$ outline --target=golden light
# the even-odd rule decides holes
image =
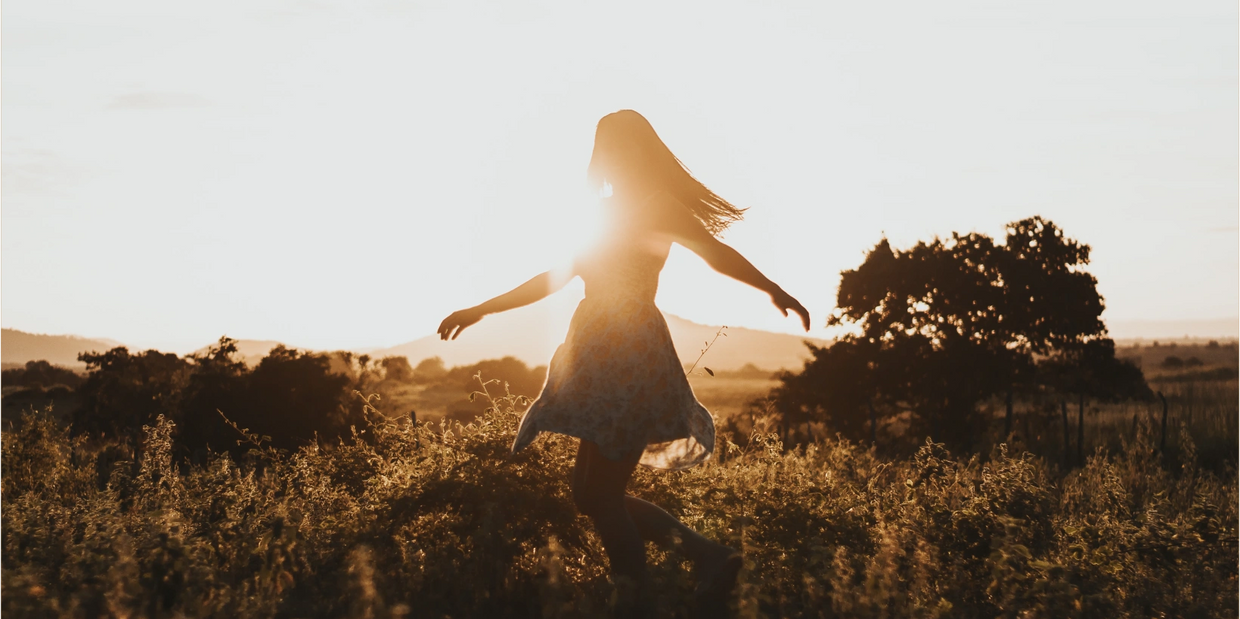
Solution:
[[[72,12],[57,3],[19,2],[5,6],[4,83],[4,326],[48,333],[77,333],[181,352],[193,351],[225,334],[320,349],[385,346],[430,334],[445,314],[504,291],[553,266],[566,272],[572,257],[597,239],[603,215],[582,187],[598,119],[621,108],[638,109],[706,186],[750,210],[724,239],[814,312],[815,330],[834,305],[839,271],[854,267],[883,235],[902,246],[955,231],[1001,231],[1002,223],[1041,213],[1089,244],[1109,320],[1152,321],[1212,320],[1236,315],[1235,64],[1217,50],[1234,48],[1234,8],[1192,9],[1191,29],[1174,17],[1137,29],[1109,19],[1112,8],[1073,6],[1098,22],[1084,28],[1052,4],[1036,3],[1008,16],[1010,28],[997,30],[969,3],[907,4],[897,12],[864,3],[723,3],[705,12],[690,4],[666,3],[656,15],[576,2],[539,10],[517,3],[439,3],[432,9],[386,3],[355,7],[329,2],[285,13],[259,2],[223,9],[211,3],[163,3],[159,12],[132,2],[74,3]],[[714,273],[690,251],[674,247],[660,282],[659,308],[694,321],[796,333],[800,326],[774,311],[763,294]],[[1174,2],[1135,15],[1182,15]],[[124,38],[100,24],[125,23]],[[370,290],[364,305],[345,291]],[[1159,252],[1131,239],[1159,239]],[[1045,47],[1049,27],[1059,45]]]
[[[560,257],[553,269],[553,273],[566,280],[572,276],[573,262],[576,258],[593,248],[602,240],[607,228],[603,198],[610,194],[610,186],[605,185],[603,195],[596,199],[585,199],[578,207],[569,210],[558,235],[558,253]]]

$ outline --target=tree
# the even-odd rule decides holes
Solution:
[[[779,375],[780,384],[771,392],[771,400],[776,410],[780,412],[786,441],[789,430],[814,421],[825,423],[831,431],[856,440],[872,435],[867,427],[874,404],[873,399],[878,347],[861,339],[850,339],[823,348],[808,344],[812,356],[800,373],[784,372]]]
[[[176,419],[181,391],[190,375],[190,364],[173,354],[150,350],[137,354],[131,354],[126,347],[117,347],[103,353],[81,353],[77,358],[87,364],[88,375],[79,390],[83,397],[83,405],[72,417],[74,432],[103,433],[114,436],[126,436],[139,432],[142,426],[153,422],[159,414]]]
[[[325,353],[309,353],[277,345],[252,371],[234,357],[237,351],[234,340],[225,337],[203,354],[192,357],[194,369],[185,392],[185,420],[181,441],[190,451],[207,447],[216,450],[243,451],[251,446],[236,443],[243,438],[236,428],[247,429],[250,434],[269,437],[271,446],[282,449],[292,449],[316,440],[331,442],[348,434],[350,425],[363,426],[359,407],[350,407],[353,378],[332,369],[349,368],[353,359]]]
[[[193,369],[183,394],[180,421],[178,429],[181,444],[192,453],[201,449],[224,451],[232,450],[241,437],[236,430],[227,424],[225,417],[247,422],[252,418],[247,390],[248,369],[244,362],[236,358],[237,351],[236,340],[224,336],[206,351],[189,357]]]
[[[1039,388],[1038,358],[1085,349],[1089,343],[1105,339],[1105,327],[1099,318],[1104,306],[1092,275],[1084,271],[1091,248],[1067,237],[1051,221],[1035,217],[1007,224],[1004,244],[996,244],[988,235],[971,233],[920,243],[906,250],[895,250],[882,238],[857,269],[842,272],[836,309],[827,324],[852,328],[853,332],[807,363],[800,375],[784,377],[776,396],[782,413],[795,416],[800,410],[815,410],[837,430],[855,434],[862,401],[889,416],[904,410],[912,412],[912,431],[968,449],[988,424],[976,408],[980,401],[998,395],[1012,396]]]
[[[489,359],[467,366],[457,366],[447,371],[433,383],[427,386],[423,393],[427,395],[436,394],[450,401],[457,400],[456,405],[449,408],[446,418],[469,423],[481,415],[488,405],[481,400],[469,401],[462,396],[478,389],[477,374],[487,379],[494,378],[503,381],[512,394],[533,397],[540,393],[546,378],[547,367],[543,366],[531,368],[515,357],[507,356],[500,359]],[[492,392],[505,393],[501,387]],[[418,367],[423,367],[424,361]]]
[[[405,383],[411,382],[414,377],[414,371],[407,357],[403,356],[386,356],[379,360],[379,365],[383,370],[384,380]]]
[[[303,352],[277,345],[264,357],[250,375],[247,384],[247,407],[236,422],[256,433],[273,437],[272,445],[278,448],[292,449],[316,438],[330,440],[347,434],[351,425],[360,425],[362,418],[348,413],[349,377],[331,372],[331,360],[328,355]]]
[[[1038,216],[1007,225],[1007,236],[1001,252],[996,253],[1001,278],[998,284],[1004,291],[1003,314],[1006,318],[1006,339],[1027,352],[1044,355],[1053,350],[1069,350],[1106,335],[1106,328],[1100,318],[1105,306],[1096,288],[1097,280],[1083,269],[1090,261],[1090,247],[1066,237],[1056,225]]]
[[[418,382],[430,382],[442,378],[448,371],[442,358],[436,356],[421,360],[413,370],[413,379]]]
[[[79,387],[84,381],[84,377],[70,369],[53,365],[44,360],[27,361],[24,367],[3,370],[0,374],[0,382],[6,387],[13,386],[36,387],[51,387],[57,385],[63,385],[71,389]]]
[[[177,423],[177,445],[186,456],[204,449],[239,452],[251,447],[236,444],[243,437],[236,429],[245,427],[251,434],[269,437],[271,446],[290,450],[315,439],[331,442],[350,433],[350,426],[364,426],[365,419],[351,392],[366,385],[379,371],[367,355],[314,354],[277,346],[252,370],[238,359],[236,341],[224,336],[205,352],[181,358],[154,350],[132,355],[122,346],[103,353],[84,353],[78,357],[87,364],[88,373],[80,389],[84,405],[72,414],[74,432],[134,435],[161,414]]]

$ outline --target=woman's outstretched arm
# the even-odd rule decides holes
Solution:
[[[657,227],[672,235],[672,240],[681,244],[701,257],[716,271],[740,281],[769,294],[774,305],[787,317],[790,310],[799,316],[805,330],[809,331],[810,321],[808,312],[803,305],[764,275],[741,254],[709,233],[701,223],[675,197],[665,193],[660,200],[651,200],[657,204],[654,216],[658,221]]]
[[[536,276],[510,291],[471,308],[457,311],[448,316],[439,326],[438,333],[443,340],[454,339],[466,328],[475,324],[487,315],[498,313],[536,302],[563,288],[571,280],[572,275],[565,276],[554,271],[547,271]]]

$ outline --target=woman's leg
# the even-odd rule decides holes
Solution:
[[[645,571],[643,539],[667,548],[678,537],[687,556],[696,565],[709,568],[721,563],[736,551],[711,541],[685,525],[656,505],[623,493],[641,454],[621,461],[610,460],[601,454],[596,443],[583,439],[580,444],[573,476],[573,495],[579,510],[593,520],[616,573],[636,577]]]
[[[671,545],[675,536],[680,538],[685,555],[693,562],[699,583],[696,598],[698,606],[697,615],[701,617],[723,617],[727,615],[727,603],[742,566],[741,555],[730,547],[713,542],[685,525],[658,506],[632,496],[625,496],[625,506],[643,539],[665,547]]]
[[[625,508],[634,522],[640,535],[644,540],[653,542],[663,548],[672,545],[674,537],[680,539],[687,557],[697,566],[721,562],[734,552],[731,548],[711,541],[687,526],[656,505],[630,495],[625,497]]]
[[[608,555],[613,574],[628,577],[638,584],[645,578],[645,551],[642,538],[626,507],[624,490],[641,453],[621,461],[610,460],[601,454],[596,443],[583,439],[580,443],[573,474],[572,486],[573,498],[580,512],[591,518]]]

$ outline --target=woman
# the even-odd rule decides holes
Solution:
[[[665,320],[654,304],[659,275],[674,241],[695,252],[717,271],[766,292],[781,313],[795,312],[808,332],[808,311],[737,252],[715,238],[731,223],[740,219],[743,211],[700,184],[668,149],[645,118],[630,109],[609,114],[599,121],[587,180],[604,198],[607,235],[575,260],[568,278],[546,271],[509,292],[447,317],[438,328],[441,339],[454,339],[485,316],[533,303],[562,288],[573,275],[584,279],[586,295],[574,314],[565,342],[554,352],[544,390],[522,419],[512,450],[519,451],[544,430],[581,438],[572,481],[573,497],[579,510],[592,519],[609,558],[613,574],[641,584],[645,575],[644,540],[666,545],[679,538],[699,577],[698,602],[721,609],[737,578],[741,555],[696,533],[657,506],[625,494],[625,487],[636,465],[678,470],[703,462],[714,449],[714,424],[711,415],[695,398],[672,343]]]

